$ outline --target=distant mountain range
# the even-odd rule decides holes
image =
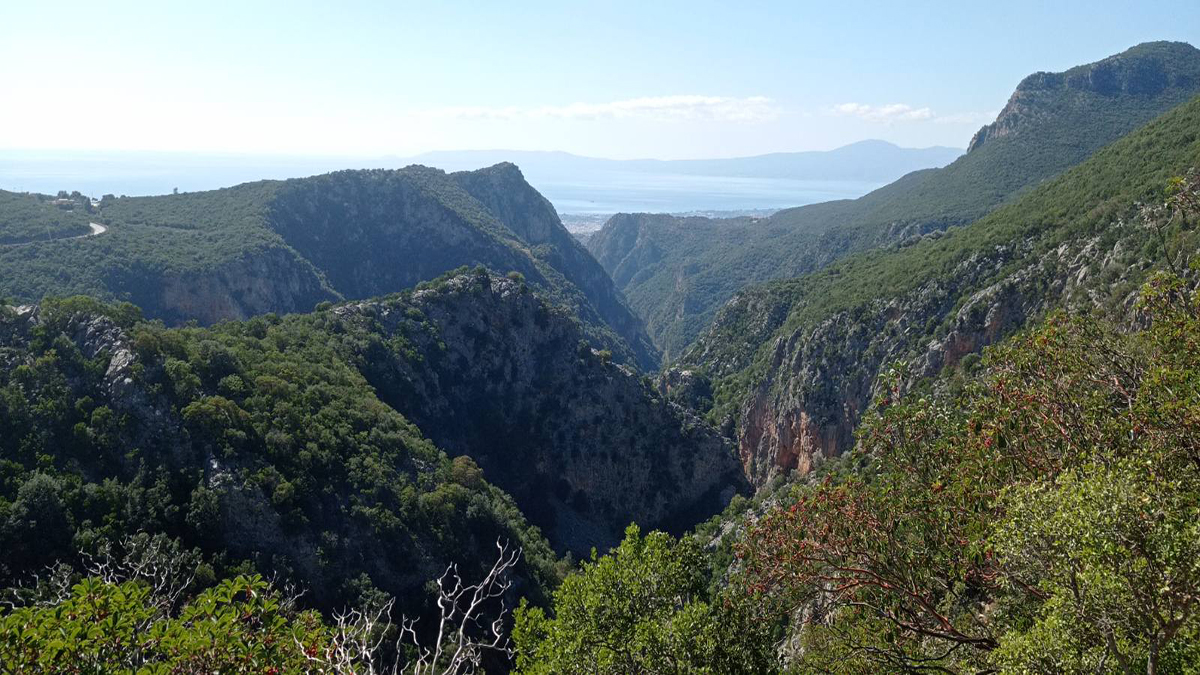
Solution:
[[[664,160],[648,159],[618,160],[587,157],[561,152],[498,150],[430,152],[403,159],[407,162],[436,166],[451,171],[478,169],[505,161],[517,163],[536,185],[540,175],[559,177],[601,171],[618,171],[702,176],[841,181],[886,182],[915,170],[943,166],[963,153],[963,149],[937,146],[926,148],[903,148],[883,140],[865,140],[827,151],[784,152],[745,157],[685,160]]]
[[[253,570],[308,589],[297,608],[381,607],[440,630],[428,579],[485,580],[496,543],[522,551],[493,601],[519,604],[512,631],[522,672],[833,672],[1099,672],[1169,632],[1141,616],[1152,606],[1178,628],[1159,672],[1176,672],[1200,653],[1195,534],[1200,364],[1195,313],[1200,220],[1200,49],[1158,41],[1062,73],[1036,73],[1023,80],[1004,109],[947,167],[927,168],[946,149],[908,150],[873,141],[826,152],[682,162],[600,160],[557,153],[439,153],[404,159],[450,167],[350,170],[144,198],[0,191],[0,590],[0,597],[32,603],[0,611],[0,659],[52,657],[55,673],[86,649],[105,650],[145,605],[181,629],[142,631],[155,649],[177,631],[205,653],[231,639],[221,625],[284,627],[284,618],[217,621],[146,598],[143,581],[84,580],[58,599],[59,580],[115,550],[141,570],[174,556],[191,592]],[[889,171],[908,173],[867,195],[730,219],[619,212],[584,248],[528,177],[606,176],[618,190],[673,174],[696,186],[787,179],[867,185]],[[587,653],[567,668],[535,661],[593,647],[662,657],[663,669]],[[300,614],[282,642],[315,669],[314,614]],[[235,594],[275,612],[241,577],[190,606],[225,605]],[[59,629],[82,608],[126,620]],[[1136,626],[1106,642],[1087,631],[1122,624]],[[1079,317],[1026,332],[1060,309]],[[1143,338],[1105,326],[1153,326]],[[462,613],[455,595],[436,608]],[[21,585],[50,568],[51,582]]]
[[[529,182],[548,198],[560,214],[605,214],[627,211],[675,213],[775,210],[828,200],[857,197],[911,171],[945,165],[963,152],[955,148],[908,149],[872,139],[830,151],[781,153],[739,158],[677,161],[600,159],[564,153],[503,150],[434,152],[411,157],[286,157],[127,152],[75,152],[0,150],[0,189],[51,194],[76,190],[95,197],[105,194],[140,196],[211,190],[263,179],[288,179],[363,167],[397,169],[417,163],[450,171],[473,170],[508,162],[519,165]]]

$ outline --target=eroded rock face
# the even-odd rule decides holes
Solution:
[[[450,176],[521,239],[532,247],[531,253],[557,271],[584,293],[599,319],[608,325],[627,342],[641,369],[648,371],[658,367],[658,355],[646,332],[641,319],[632,312],[626,300],[603,267],[574,236],[567,231],[551,203],[528,183],[515,165],[506,162],[482,170],[455,173]]]
[[[462,267],[483,266],[500,273],[517,272],[547,298],[570,309],[583,324],[590,337],[612,351],[619,361],[634,364],[646,371],[657,369],[659,357],[641,324],[603,269],[563,226],[551,204],[525,181],[517,166],[505,163],[476,171],[448,174],[433,168],[414,166],[394,171],[347,171],[286,182],[271,205],[270,226],[324,275],[331,287],[347,299],[362,299],[397,292]]]
[[[1108,300],[1096,270],[1118,268],[1124,242],[1119,239],[1105,247],[1098,237],[1068,242],[1040,255],[1031,255],[1031,242],[1000,246],[960,263],[952,273],[892,299],[875,301],[854,311],[840,312],[811,329],[776,338],[769,367],[740,410],[737,428],[738,451],[746,477],[756,486],[763,486],[774,476],[791,471],[807,474],[817,457],[833,457],[853,448],[856,424],[880,393],[880,373],[899,360],[908,363],[903,388],[954,367],[964,358],[1004,339],[1054,308],[1097,306]],[[1125,269],[1114,285],[1146,268],[1137,265]],[[1126,299],[1117,304],[1131,308],[1132,300]]]
[[[400,301],[357,303],[334,310],[346,321],[367,327],[395,347],[364,354],[363,371],[382,399],[416,423],[429,438],[452,455],[469,454],[483,469],[487,479],[512,494],[530,521],[541,526],[554,546],[580,554],[617,543],[629,522],[679,531],[720,510],[745,483],[731,444],[690,410],[660,397],[651,382],[586,345],[574,321],[533,294],[520,282],[487,274],[456,276],[436,289],[417,290],[408,305]]]
[[[989,141],[1018,133],[1035,123],[1060,113],[1062,107],[1075,104],[1072,99],[1096,96],[1109,98],[1124,95],[1149,98],[1161,96],[1170,89],[1177,89],[1186,94],[1195,90],[1196,72],[1189,59],[1194,60],[1195,49],[1185,43],[1155,42],[1145,44],[1094,63],[1081,66],[1059,73],[1039,72],[1026,77],[1019,85],[995,121],[981,128],[972,139],[967,152],[973,152]]]
[[[311,311],[317,303],[341,299],[340,295],[325,284],[322,275],[310,264],[285,247],[272,247],[205,271],[161,276],[156,284],[147,283],[136,286],[131,300],[145,311],[147,315],[162,319],[171,325],[193,320],[206,325],[228,320],[241,320],[267,312],[288,313]]]

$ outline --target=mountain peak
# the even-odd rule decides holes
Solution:
[[[1188,43],[1159,41],[1139,44],[1123,52],[1092,63],[1075,67],[1063,72],[1036,72],[1022,80],[995,121],[981,128],[971,140],[968,151],[972,152],[991,140],[1020,132],[1030,125],[1049,118],[1081,98],[1097,96],[1107,98],[1132,97],[1153,98],[1191,91],[1200,80],[1200,51]]]

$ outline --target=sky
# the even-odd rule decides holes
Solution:
[[[976,129],[992,119],[1025,74],[1089,63],[1150,39],[1200,43],[1200,1],[938,2],[619,0],[586,3],[563,0],[442,1],[362,0],[83,2],[4,0],[0,38],[0,149],[167,151],[313,156],[407,156],[433,150],[497,149],[556,150],[609,158],[710,158],[832,148],[871,137],[910,147],[965,146]]]

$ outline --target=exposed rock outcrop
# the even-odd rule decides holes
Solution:
[[[1198,85],[1196,68],[1192,64],[1196,49],[1185,43],[1156,42],[1144,44],[1097,62],[1077,67],[1060,73],[1037,72],[1022,80],[994,122],[981,128],[973,137],[968,148],[968,153],[976,151],[989,141],[1020,133],[1036,123],[1062,113],[1062,107],[1080,104],[1073,99],[1095,96],[1113,98],[1124,95],[1149,99],[1162,95],[1171,88],[1184,92],[1192,91]]]
[[[506,162],[486,169],[452,174],[452,178],[532,248],[532,254],[558,271],[571,283],[582,291],[601,321],[612,327],[629,345],[642,369],[648,371],[657,369],[658,355],[645,330],[642,320],[635,315],[605,269],[563,225],[551,203],[528,183],[515,165]]]
[[[1200,50],[1183,43],[1146,43],[1102,61],[1058,73],[1037,73],[1023,81],[998,119],[978,134],[971,150],[947,166],[913,172],[857,199],[832,201],[783,210],[763,219],[703,219],[641,214],[618,214],[589,240],[589,249],[611,274],[669,361],[689,352],[724,304],[754,284],[796,277],[822,269],[847,256],[873,249],[910,246],[949,228],[969,224],[1086,159],[1100,149],[1200,93]]]
[[[679,531],[722,509],[735,492],[746,485],[730,443],[688,409],[659,397],[651,382],[589,347],[571,319],[530,292],[522,282],[483,273],[459,275],[404,299],[350,304],[333,310],[346,321],[381,337],[384,345],[362,354],[363,371],[381,398],[415,422],[429,438],[452,454],[468,454],[483,468],[486,478],[511,493],[532,523],[541,525],[554,546],[580,554],[616,543],[629,522]]]
[[[320,302],[342,299],[340,294],[330,288],[319,271],[286,247],[272,247],[211,269],[163,276],[159,284],[142,286],[130,299],[149,315],[161,318],[168,323],[179,324],[191,320],[207,325],[227,320],[240,320],[268,312],[283,313],[307,312]]]
[[[766,377],[758,383],[740,410],[737,437],[740,457],[747,477],[759,487],[783,472],[808,473],[815,458],[841,455],[853,446],[855,429],[863,414],[882,391],[879,376],[890,363],[907,362],[904,387],[953,369],[967,356],[1003,340],[1054,308],[1131,307],[1137,279],[1150,267],[1148,262],[1124,264],[1122,254],[1131,244],[1124,238],[1103,246],[1099,236],[1065,242],[1052,250],[1035,255],[1030,239],[973,256],[956,266],[952,272],[898,297],[871,302],[853,311],[839,312],[814,328],[776,338]],[[1112,297],[1111,291],[1126,287],[1128,296]],[[1125,231],[1135,240],[1144,233]]]

